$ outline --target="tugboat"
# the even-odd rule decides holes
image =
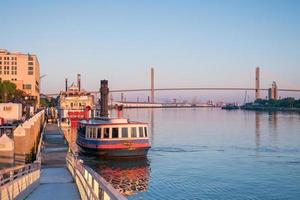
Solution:
[[[76,142],[81,152],[95,154],[106,157],[145,157],[148,151],[151,146],[149,141],[148,128],[148,124],[140,122],[131,122],[128,118],[123,118],[122,113],[122,107],[118,107],[118,118],[112,118],[108,117],[108,95],[109,91],[108,86],[108,80],[102,80],[100,89],[101,99],[100,106],[101,104],[100,117],[96,117],[88,120],[83,120],[78,123],[78,133]]]

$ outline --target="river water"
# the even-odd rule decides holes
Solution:
[[[147,159],[131,160],[103,160],[93,157],[83,157],[85,163],[93,168],[116,188],[130,199],[241,199],[300,199],[300,115],[293,113],[275,113],[244,111],[227,111],[214,108],[181,108],[177,109],[131,109],[125,110],[124,114],[134,120],[148,122],[150,126],[152,147],[148,154]]]

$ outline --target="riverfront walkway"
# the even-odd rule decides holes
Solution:
[[[41,173],[40,184],[26,199],[30,200],[51,199],[63,200],[72,199],[72,200],[81,199],[76,185],[71,175],[66,167],[66,155],[68,150],[68,146],[65,140],[63,135],[60,131],[57,124],[47,124],[45,129],[43,138],[42,159],[42,166]]]

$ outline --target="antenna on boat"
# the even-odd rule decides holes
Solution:
[[[101,80],[100,94],[101,98],[100,103],[101,108],[100,115],[102,117],[108,117],[108,93],[109,95],[108,81],[106,80]]]

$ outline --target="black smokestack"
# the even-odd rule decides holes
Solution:
[[[101,102],[100,101],[101,109],[100,116],[103,117],[108,117],[108,93],[109,95],[108,81],[106,80],[101,80],[101,86],[100,90]]]
[[[68,90],[68,80],[69,79],[65,78],[65,92],[69,91]]]
[[[79,74],[77,74],[77,85],[80,92],[81,90],[81,75]]]

